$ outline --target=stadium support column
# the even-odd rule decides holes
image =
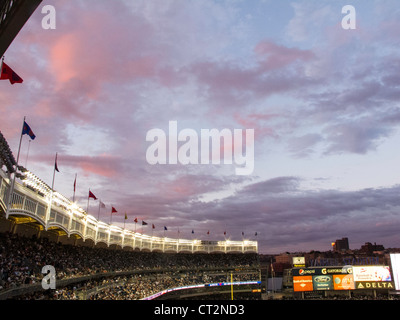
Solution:
[[[74,216],[73,212],[74,211],[70,210],[70,216],[68,224],[68,239],[70,236],[70,231],[72,227],[73,216]]]
[[[84,224],[83,235],[83,241],[84,243],[86,239],[87,225],[88,221],[87,220],[87,215],[84,220]]]
[[[50,190],[50,197],[47,203],[47,208],[45,218],[45,229],[47,232],[51,213],[52,202],[53,194],[53,190]]]

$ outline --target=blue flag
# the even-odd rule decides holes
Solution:
[[[34,140],[36,136],[35,135],[27,123],[24,121],[23,129],[22,134],[26,134],[29,135],[32,140]]]

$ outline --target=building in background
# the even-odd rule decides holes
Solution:
[[[336,252],[344,252],[348,250],[349,250],[349,242],[347,237],[345,237],[341,239],[338,239],[334,242],[332,243],[333,251]]]

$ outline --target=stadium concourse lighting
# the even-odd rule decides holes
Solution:
[[[118,226],[112,225],[110,225],[110,230],[113,231],[121,232],[124,230]]]
[[[88,221],[95,223],[97,222],[97,219],[91,215],[88,214],[86,217]]]

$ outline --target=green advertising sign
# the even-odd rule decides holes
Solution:
[[[330,275],[315,275],[317,276],[313,276],[313,286],[314,290],[333,290],[333,285],[332,276]]]

